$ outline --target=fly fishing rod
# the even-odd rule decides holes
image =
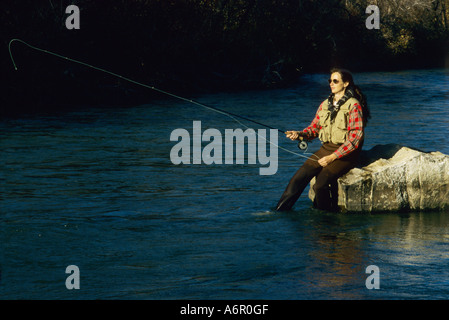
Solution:
[[[71,62],[76,63],[95,70],[106,73],[113,76],[126,81],[152,90],[175,98],[216,112],[228,116],[246,128],[249,128],[240,121],[237,118],[254,123],[267,128],[273,129],[285,134],[286,132],[255,120],[215,107],[206,105],[190,99],[182,97],[177,95],[146,84],[142,83],[107,70],[102,68],[97,67],[84,62],[73,59],[50,51],[45,49],[39,48],[29,44],[23,40],[14,38],[15,39],[10,40],[8,47],[11,60],[16,71],[18,70],[11,49],[12,42],[19,42],[34,50],[48,54]],[[307,152],[309,140],[304,139],[298,143],[298,148]],[[308,159],[306,156],[281,147],[262,137],[268,142],[285,151]],[[316,161],[318,160],[310,159]]]

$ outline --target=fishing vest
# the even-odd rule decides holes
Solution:
[[[324,143],[330,142],[334,144],[340,144],[344,143],[347,139],[348,135],[348,131],[349,113],[351,107],[356,103],[358,103],[358,100],[354,98],[349,98],[340,108],[335,117],[331,122],[330,112],[328,108],[328,102],[329,101],[325,100],[322,105],[322,109],[318,113],[320,120],[320,124],[321,128],[319,132],[319,139]]]

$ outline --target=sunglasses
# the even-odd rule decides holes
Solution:
[[[340,81],[336,79],[328,79],[329,84],[333,82],[334,84],[338,84]]]

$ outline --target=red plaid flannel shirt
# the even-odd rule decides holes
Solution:
[[[363,119],[362,108],[359,103],[355,103],[349,111],[348,132],[348,139],[334,152],[338,158],[340,158],[347,155],[358,148],[364,136],[363,125]],[[318,113],[322,108],[322,103],[317,111],[316,115],[310,126],[306,127],[303,131],[307,139],[313,139],[318,137],[319,131],[321,128]],[[327,103],[327,100],[323,102],[323,103]]]

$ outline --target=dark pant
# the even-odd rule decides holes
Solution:
[[[276,211],[286,211],[291,209],[302,193],[313,177],[317,178],[314,186],[315,196],[314,204],[316,208],[324,210],[335,211],[338,209],[338,198],[337,179],[356,166],[361,147],[352,152],[347,156],[337,159],[325,167],[322,167],[316,160],[331,154],[338,149],[339,145],[326,143],[313,155],[307,160],[291,179],[282,196],[277,205]]]

